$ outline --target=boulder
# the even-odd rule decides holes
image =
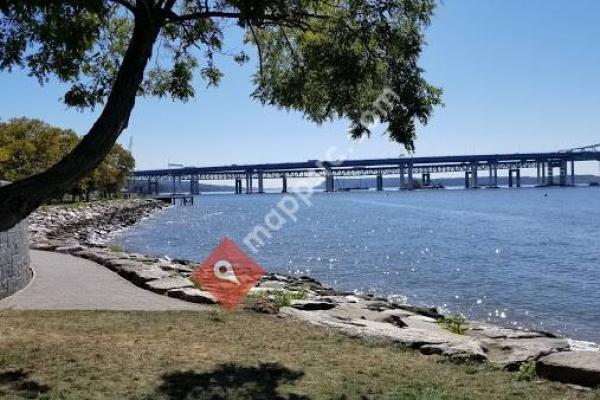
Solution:
[[[71,245],[67,246],[60,246],[55,248],[54,251],[61,253],[70,254],[80,251],[84,249],[84,247],[80,245]]]
[[[194,303],[205,304],[213,304],[217,303],[216,298],[209,292],[201,290],[196,288],[187,287],[185,288],[180,288],[168,290],[167,293],[168,296]]]
[[[533,338],[521,338],[493,340],[481,340],[482,345],[487,352],[490,362],[494,363],[507,370],[516,370],[523,363],[536,360],[542,357],[556,352],[568,350],[569,346],[568,341],[560,338],[537,337]]]
[[[54,251],[59,245],[57,242],[53,242],[47,241],[49,242],[43,241],[45,242],[35,242],[30,245],[30,248],[34,250],[50,251]]]
[[[139,270],[133,271],[132,274],[133,275],[130,279],[134,280],[136,282],[141,283],[153,280],[158,280],[166,278],[170,276],[169,272],[163,270],[158,267],[152,266],[147,266],[147,267]]]
[[[275,281],[271,281],[262,282],[256,287],[262,289],[282,290],[286,290],[288,286],[287,282]]]
[[[291,301],[291,307],[300,310],[310,311],[325,310],[329,310],[335,307],[336,303],[330,300],[322,299],[315,300],[295,300]]]
[[[194,286],[193,282],[187,278],[179,277],[170,277],[146,282],[145,285],[147,288],[158,293],[163,294],[168,292],[169,290],[183,288],[190,288]]]
[[[556,381],[590,387],[596,387],[600,386],[600,352],[596,351],[571,351],[569,352],[561,352],[552,354],[541,358],[536,365],[536,371],[539,376]]]
[[[439,354],[456,359],[480,361],[486,359],[486,355],[479,342],[467,336],[457,335],[443,329],[436,323],[427,322],[420,319],[403,318],[402,321],[408,326],[402,328],[386,322],[378,322],[367,319],[354,319],[350,318],[344,319],[336,309],[329,311],[307,311],[289,307],[281,307],[280,316],[297,318],[316,325],[332,328],[348,336],[366,339],[377,339],[399,344],[403,346],[419,349],[426,354]]]
[[[476,337],[491,339],[504,339],[502,338],[515,339],[533,338],[542,337],[555,337],[555,336],[542,332],[536,331],[511,329],[483,323],[473,324],[470,328],[469,334]]]
[[[108,265],[108,261],[117,258],[116,256],[109,252],[105,251],[89,249],[85,249],[72,254],[75,256],[83,258],[88,259],[102,265]]]

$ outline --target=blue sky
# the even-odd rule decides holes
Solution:
[[[550,151],[600,142],[600,46],[596,43],[600,37],[600,2],[593,0],[445,0],[438,8],[432,25],[427,32],[427,45],[421,63],[429,80],[444,89],[445,107],[437,110],[429,125],[419,129],[416,155],[426,155]],[[252,64],[240,67],[232,63],[221,63],[226,76],[218,89],[205,89],[203,83],[197,83],[197,98],[185,104],[169,100],[139,99],[128,128],[119,141],[126,145],[133,135],[133,151],[139,168],[165,167],[168,161],[194,165],[289,161],[325,158],[325,153],[335,145],[337,154],[344,154],[352,147],[351,158],[396,156],[404,150],[381,135],[353,146],[348,139],[344,121],[319,126],[304,120],[301,115],[262,106],[250,99]],[[24,73],[0,74],[0,117],[4,120],[19,116],[35,117],[82,134],[90,127],[97,112],[82,113],[65,107],[59,100],[65,89],[61,85],[51,82],[42,88]],[[239,49],[238,34],[230,31],[233,44],[229,49]],[[598,165],[587,165],[581,172],[598,172]]]

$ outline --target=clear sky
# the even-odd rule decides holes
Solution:
[[[427,33],[427,45],[421,63],[430,82],[443,87],[445,107],[437,110],[429,125],[419,130],[416,155],[426,155],[550,151],[600,142],[600,23],[600,0],[443,0]],[[252,64],[241,67],[232,63],[221,63],[226,76],[218,89],[205,89],[202,82],[197,83],[197,98],[185,104],[169,100],[139,99],[127,130],[119,140],[126,146],[133,135],[133,152],[139,168],[165,168],[168,161],[194,165],[290,161],[325,159],[327,150],[336,145],[338,154],[349,154],[351,158],[372,158],[396,156],[404,150],[379,135],[353,146],[346,136],[346,123],[341,121],[319,127],[303,119],[301,115],[262,106],[250,99]],[[16,74],[0,73],[0,116],[3,120],[20,116],[34,117],[85,134],[97,113],[67,109],[59,100],[65,89],[52,81],[41,89],[35,80],[18,71]],[[233,44],[229,50],[239,49],[239,33],[229,32]],[[581,172],[598,172],[598,165],[588,165]]]

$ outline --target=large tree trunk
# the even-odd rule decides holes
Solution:
[[[101,162],[111,149],[120,134],[127,126],[130,115],[135,103],[137,92],[143,80],[144,71],[151,56],[153,47],[159,33],[161,24],[159,18],[149,14],[152,10],[140,9],[135,18],[135,24],[131,39],[110,94],[102,112],[90,130],[83,138],[76,148],[55,165],[46,171],[0,188],[0,231],[7,230],[26,217],[46,200],[61,195],[69,190],[71,186],[90,172]]]

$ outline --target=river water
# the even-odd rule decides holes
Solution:
[[[243,239],[257,225],[265,225],[265,216],[282,198],[281,194],[251,195],[203,195],[196,198],[194,207],[171,207],[125,232],[116,241],[129,251],[199,260],[204,259],[224,236],[233,239],[267,270],[312,276],[338,288],[401,298],[415,304],[436,306],[449,312],[462,312],[473,320],[486,320],[505,325],[547,330],[580,340],[600,341],[600,188],[576,188],[542,188],[423,191],[407,192],[316,193],[305,202],[298,199],[299,207],[293,218],[281,213],[283,225],[255,254],[244,245]]]

